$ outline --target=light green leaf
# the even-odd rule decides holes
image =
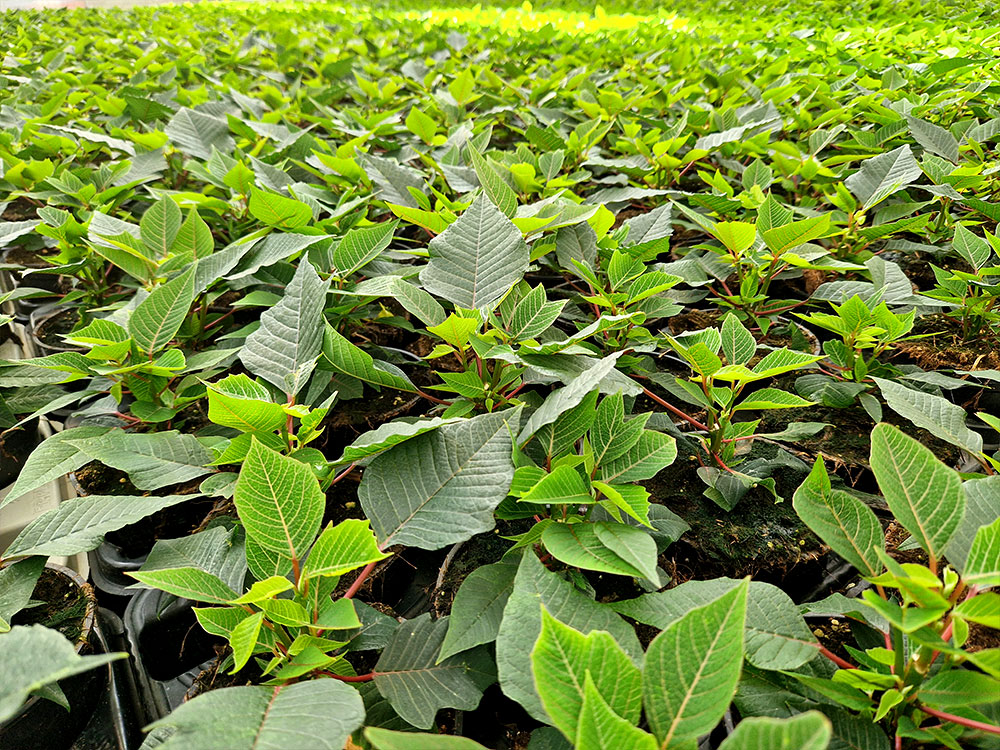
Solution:
[[[735,221],[729,221],[716,223],[712,233],[733,255],[739,255],[752,246],[756,238],[756,228],[753,224]]]
[[[585,678],[589,677],[612,711],[635,726],[638,722],[642,704],[642,676],[640,670],[607,632],[593,631],[586,635],[558,621],[542,605],[541,618],[541,631],[531,652],[531,661],[536,690],[552,723],[568,738],[576,737],[585,699]]]
[[[992,249],[986,240],[974,234],[962,225],[957,223],[952,248],[977,271],[989,261],[993,253]]]
[[[272,432],[279,431],[285,426],[287,416],[282,406],[271,401],[270,392],[264,387],[250,379],[247,375],[242,373],[229,376],[215,383],[207,384],[207,394],[209,409],[208,416],[213,423],[245,432]]]
[[[643,430],[637,443],[621,456],[612,461],[606,462],[598,468],[598,479],[608,483],[621,483],[641,481],[652,478],[664,468],[672,464],[677,454],[676,440],[671,436],[651,430]]]
[[[330,326],[328,324],[322,344],[322,351],[325,365],[337,372],[380,387],[387,387],[407,392],[416,392],[417,389],[401,370],[390,364],[376,361],[368,354],[356,346]]]
[[[454,223],[429,243],[430,260],[420,273],[420,280],[427,291],[466,309],[487,309],[492,307],[510,288],[522,278],[528,266],[529,253],[520,231],[486,196],[480,196]]]
[[[754,355],[756,351],[756,342],[752,335],[742,324],[734,313],[730,312],[725,316],[721,327],[722,345],[723,354],[730,365],[745,365]]]
[[[239,357],[250,372],[263,378],[290,396],[297,394],[304,386],[312,372],[323,346],[324,308],[329,281],[322,282],[310,262],[302,261],[299,265],[280,302],[262,314],[260,327],[248,336]]]
[[[648,647],[644,672],[644,702],[649,723],[661,747],[692,740],[710,731],[722,717],[734,694],[742,669],[743,639],[748,581],[743,581],[707,605],[692,609],[665,629]]]
[[[305,464],[277,453],[254,439],[240,471],[233,498],[240,518],[250,538],[266,549],[301,560],[318,532],[325,504],[324,495],[312,470]]]
[[[204,258],[212,254],[214,250],[214,239],[208,226],[199,214],[196,208],[192,207],[187,217],[176,234],[168,250],[171,255],[197,260]]]
[[[401,421],[394,421],[386,423],[373,430],[362,434],[349,446],[345,448],[342,456],[334,464],[344,464],[359,461],[382,452],[400,443],[427,432],[435,430],[444,425],[461,421],[461,418],[449,418],[434,417],[411,422]]]
[[[922,702],[930,706],[945,708],[965,707],[996,702],[996,696],[1000,694],[1000,681],[996,678],[969,670],[953,669],[933,675],[920,686],[919,697]]]
[[[877,481],[894,516],[933,559],[940,559],[947,543],[961,522],[966,505],[958,474],[938,460],[930,450],[892,425],[881,423],[871,432],[871,466]]]
[[[317,539],[302,570],[302,578],[306,579],[317,576],[337,576],[391,556],[380,550],[367,521],[358,519],[347,519],[336,526],[328,525]]]
[[[234,627],[229,637],[229,641],[233,651],[234,664],[230,674],[234,674],[238,672],[246,665],[253,653],[257,643],[264,617],[264,612],[259,611],[242,620],[242,621]]]
[[[296,229],[309,223],[312,218],[312,210],[308,205],[297,200],[253,187],[251,191],[248,207],[250,214],[261,222],[270,226],[275,226],[285,229]]]
[[[195,269],[192,267],[179,276],[153,290],[136,308],[130,316],[128,325],[130,334],[141,354],[150,360],[174,338],[181,326],[195,298]]]
[[[157,750],[276,750],[293,747],[297,750],[342,750],[352,732],[362,725],[365,715],[363,701],[354,687],[332,679],[317,679],[274,688],[259,686],[233,687],[210,691],[184,703],[167,716],[146,729],[172,728],[176,731]]]
[[[575,750],[604,750],[609,747],[618,750],[656,750],[657,745],[654,737],[637,726],[635,721],[631,721],[621,717],[614,711],[596,685],[590,674],[585,674],[584,698],[574,744]]]
[[[533,718],[549,723],[549,719],[536,690],[531,668],[530,650],[525,645],[535,643],[541,631],[541,604],[556,620],[585,634],[598,630],[607,631],[634,662],[641,658],[642,651],[632,627],[606,606],[596,602],[574,588],[572,584],[544,568],[534,553],[529,550],[523,554],[515,580],[514,589],[507,602],[498,634],[496,648],[500,685],[505,694],[522,705]]]
[[[820,711],[808,711],[787,719],[764,717],[749,717],[740,722],[733,733],[719,746],[719,750],[810,750],[827,750],[832,736],[832,724]]]
[[[830,216],[825,214],[821,216],[805,219],[769,229],[763,232],[762,236],[766,244],[775,254],[779,255],[816,239],[829,235]]]
[[[155,202],[144,212],[140,221],[140,236],[143,242],[156,258],[164,258],[170,250],[176,238],[181,226],[182,217],[181,212],[175,201],[168,197]]]
[[[812,405],[814,402],[806,400],[795,394],[775,388],[764,388],[753,392],[743,401],[735,407],[734,411],[749,410],[764,410],[788,408],[799,408]]]
[[[128,574],[148,586],[165,591],[171,594],[196,601],[218,604],[228,604],[237,598],[237,594],[216,576],[199,568],[186,567],[148,571],[139,570]]]
[[[962,577],[963,581],[969,585],[976,585],[982,588],[996,586],[1000,586],[1000,517],[990,525],[981,527],[977,532],[969,551]]]
[[[399,731],[370,726],[365,729],[365,737],[373,746],[377,750],[487,750],[482,745],[468,738],[450,735],[416,733],[407,731]]]
[[[556,558],[569,565],[585,569],[638,578],[645,578],[655,585],[659,585],[659,577],[656,571],[656,543],[648,533],[638,528],[611,522],[585,523],[554,523],[547,526],[542,535],[541,540],[547,551]]]

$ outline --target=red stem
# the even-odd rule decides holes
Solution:
[[[347,467],[334,477],[329,486],[336,484],[353,471],[357,467],[357,462],[353,462]]]
[[[919,708],[922,712],[942,720],[980,731],[986,732],[991,734],[1000,735],[1000,726],[965,718],[963,717],[933,709],[920,705]]]
[[[321,674],[344,682],[353,683],[360,683],[372,681],[376,675],[374,672],[361,675],[341,675],[325,670],[319,670],[319,674]]]
[[[424,398],[434,403],[449,406],[451,405],[451,402],[440,399],[429,394],[421,390],[418,390],[417,393]]]
[[[360,589],[364,582],[374,569],[378,561],[374,561],[365,566],[365,567],[346,592],[343,598],[348,599],[352,599]]]
[[[640,385],[647,396],[655,402],[665,408],[672,413],[688,422],[696,428],[703,431],[708,432],[708,427],[696,420],[658,396],[648,389]]]
[[[856,666],[838,656],[824,646],[820,645],[820,653],[843,669],[856,669]]]

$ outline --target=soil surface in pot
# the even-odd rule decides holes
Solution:
[[[31,599],[42,602],[38,606],[26,608],[12,618],[12,625],[27,625],[40,624],[58,631],[73,643],[77,642],[82,634],[83,622],[87,612],[89,601],[86,589],[80,587],[73,581],[57,571],[50,568],[43,568],[32,594]]]
[[[943,315],[921,317],[915,324],[913,334],[933,334],[925,338],[900,342],[895,345],[899,352],[924,369],[952,368],[969,370],[1000,369],[1000,341],[987,335],[973,337],[967,341],[963,340],[960,320]]]
[[[65,349],[75,348],[69,346],[62,336],[71,332],[80,323],[80,317],[77,309],[71,308],[59,312],[41,321],[34,331],[36,337],[41,343],[54,348]]]

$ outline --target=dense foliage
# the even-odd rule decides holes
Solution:
[[[14,715],[31,692],[59,699],[56,681],[111,657],[78,657],[53,631],[18,624],[46,556],[82,553],[147,517],[172,517],[207,497],[215,505],[182,536],[158,539],[134,577],[137,586],[193,601],[200,627],[229,646],[216,665],[220,682],[153,724],[147,747],[514,748],[694,748],[706,734],[721,748],[997,748],[1000,716],[1000,424],[1000,187],[997,19],[987,4],[889,3],[664,4],[637,1],[622,15],[573,3],[499,7],[224,3],[125,11],[21,12],[0,14],[0,241],[7,277],[0,326],[32,334],[37,357],[0,363],[0,428],[13,435],[46,418],[66,424],[28,457],[0,507],[65,474],[101,468],[109,478],[34,520],[4,552],[0,578],[0,722]],[[851,573],[816,589],[795,583],[836,559]],[[390,593],[406,575],[417,600]]]

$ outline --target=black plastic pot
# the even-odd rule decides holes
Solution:
[[[146,560],[146,556],[136,557],[129,557],[115,544],[105,541],[97,548],[87,553],[90,570],[90,579],[98,593],[100,604],[121,615],[129,602],[137,592],[126,588],[137,582],[127,574],[137,571]]]
[[[60,681],[59,685],[70,705],[70,711],[51,701],[37,696],[30,698],[16,715],[0,727],[0,750],[69,750],[92,716],[108,686],[108,670],[102,668],[88,671]],[[50,563],[45,566],[69,580],[85,594],[88,600],[86,611],[81,620],[80,636],[76,644],[77,653],[101,653],[104,647],[100,638],[96,633],[97,603],[92,591],[79,574],[65,567]]]
[[[204,632],[194,616],[191,601],[177,598],[158,590],[142,590],[128,601],[123,620],[129,649],[133,657],[131,661],[135,684],[140,722],[143,726],[164,717],[181,704],[199,674],[210,665],[215,653],[214,647],[223,642]]]
[[[33,345],[43,354],[72,351],[82,351],[81,347],[65,344],[53,344],[42,340],[40,333],[45,327],[53,324],[61,316],[75,314],[74,308],[64,306],[53,308],[39,308],[31,312],[27,329]]]

